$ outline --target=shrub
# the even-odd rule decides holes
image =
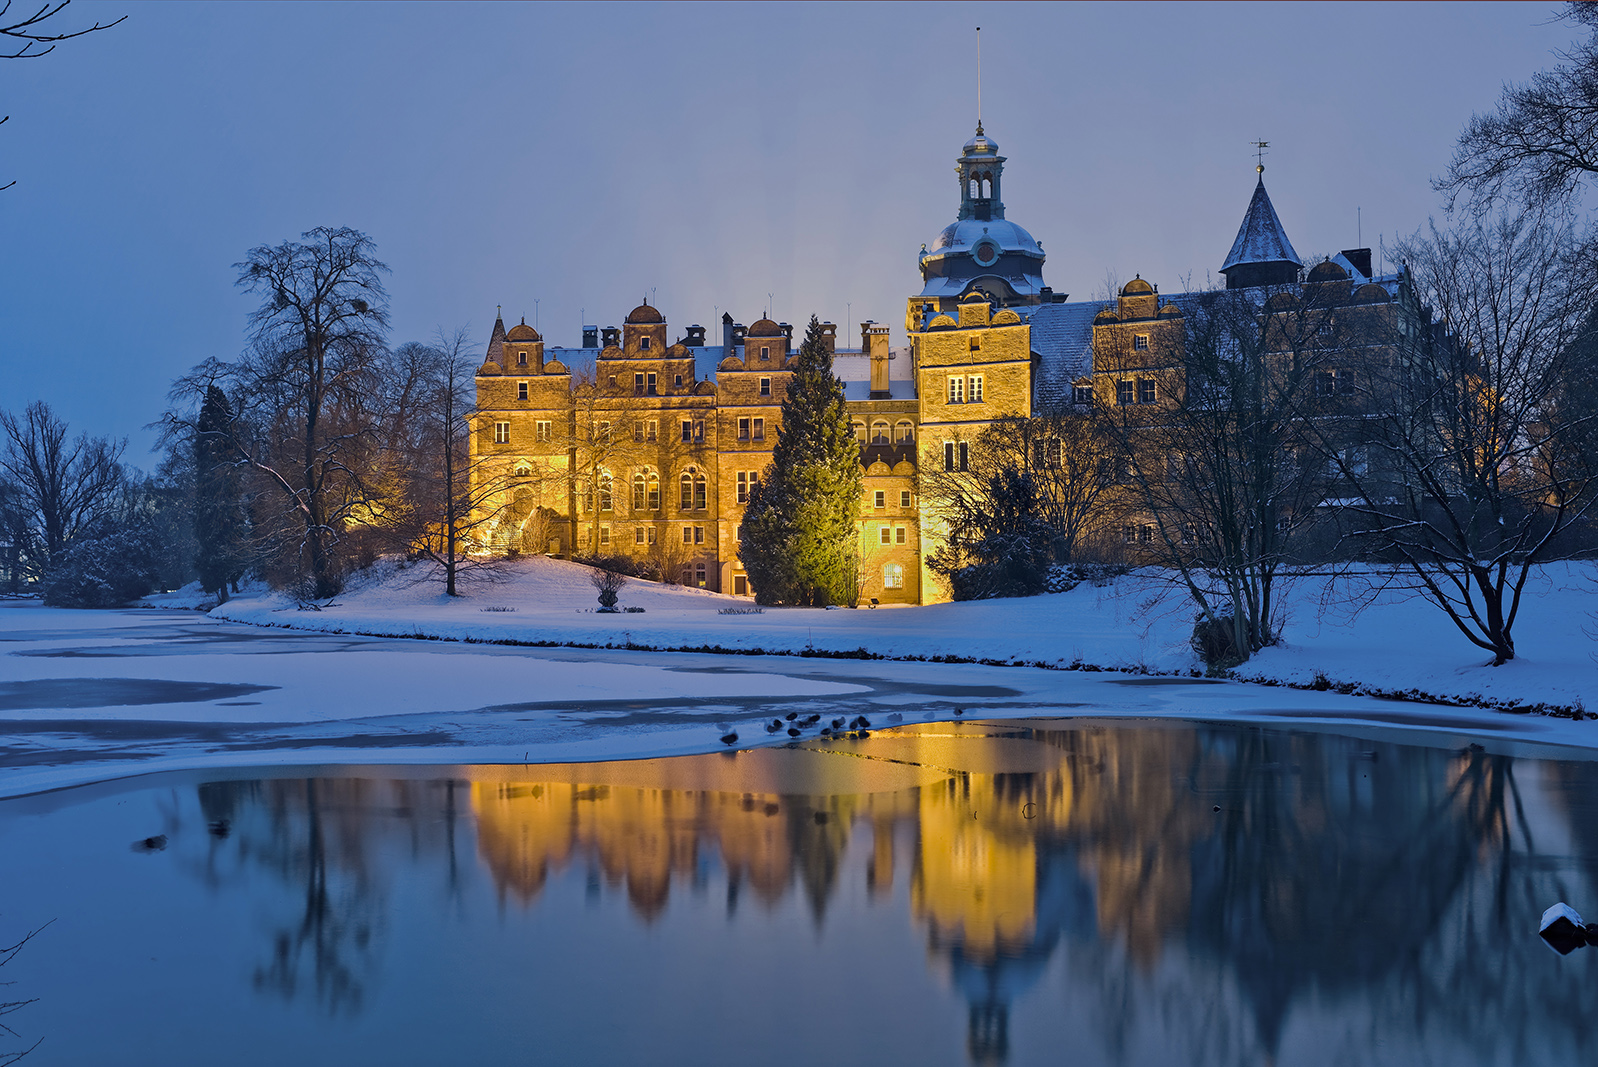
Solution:
[[[102,608],[122,606],[153,591],[157,586],[159,549],[151,532],[145,528],[105,526],[76,538],[52,564],[41,582],[42,599],[46,604],[59,607]]]
[[[628,577],[615,571],[604,569],[594,569],[590,575],[591,582],[598,593],[598,600],[603,610],[614,611],[619,592],[626,584]]]
[[[1236,642],[1233,616],[1224,615],[1213,618],[1201,614],[1196,617],[1191,639],[1191,647],[1210,670],[1224,670],[1241,664],[1247,657],[1241,654]]]

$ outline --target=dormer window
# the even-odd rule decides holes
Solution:
[[[517,366],[527,366],[527,354],[526,350],[517,350]]]
[[[650,338],[646,336],[640,339],[640,350],[644,350],[646,351],[650,349]]]
[[[769,361],[769,346],[762,346],[760,350],[760,359],[763,361]]]
[[[1149,335],[1145,334],[1134,334],[1133,345],[1134,349],[1140,351],[1147,350],[1149,346]]]

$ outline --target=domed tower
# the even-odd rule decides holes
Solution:
[[[956,221],[937,234],[929,249],[924,246],[919,260],[924,289],[909,301],[908,330],[920,330],[929,304],[933,313],[957,314],[961,299],[977,292],[996,306],[1040,304],[1045,287],[1040,273],[1046,256],[1037,241],[1023,228],[1007,220],[1000,193],[1004,158],[979,123],[975,135],[964,145],[956,167],[962,197]]]

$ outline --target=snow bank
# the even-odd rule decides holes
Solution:
[[[1158,573],[1134,573],[1103,586],[1084,584],[1068,592],[1029,598],[869,610],[769,609],[753,615],[747,599],[631,579],[621,594],[621,606],[644,608],[642,613],[599,614],[587,567],[540,557],[508,564],[494,577],[471,576],[462,585],[463,597],[447,598],[433,568],[383,563],[321,610],[304,610],[284,597],[260,594],[237,598],[210,614],[238,622],[327,632],[509,643],[941,659],[954,658],[1008,664],[1185,674],[1200,667],[1187,642],[1194,614],[1186,598]],[[1399,589],[1378,594],[1323,576],[1302,577],[1285,587],[1286,624],[1281,645],[1264,651],[1235,673],[1246,680],[1502,706],[1598,707],[1598,622],[1598,564],[1555,564],[1540,569],[1529,583],[1515,631],[1519,658],[1499,668],[1487,666],[1490,656],[1469,643],[1434,606]]]

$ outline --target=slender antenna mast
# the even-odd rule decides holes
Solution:
[[[980,36],[980,25],[976,29],[977,48],[976,52],[977,60],[976,64],[978,128],[980,132],[982,124],[981,89],[981,59]]]
[[[1363,247],[1362,236],[1362,207],[1357,207],[1357,243],[1356,247]]]

